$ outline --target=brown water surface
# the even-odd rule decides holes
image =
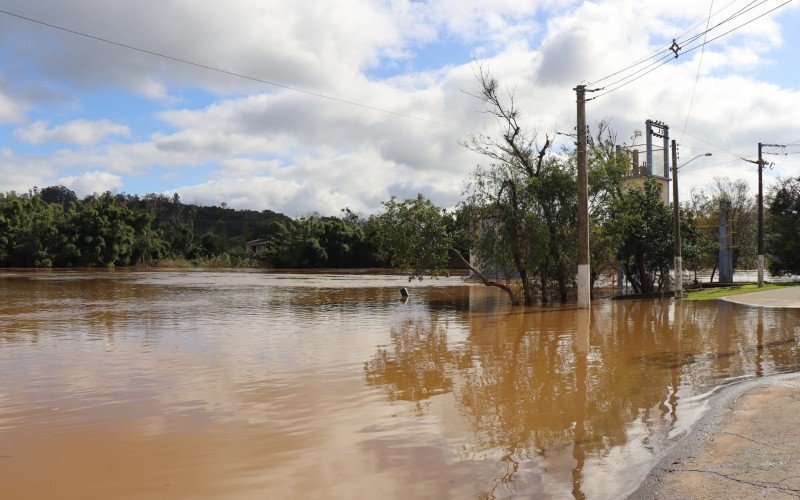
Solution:
[[[514,309],[493,291],[454,279],[409,284],[398,276],[273,274],[253,272],[0,272],[0,498],[395,498],[548,496],[617,497],[633,489],[662,452],[692,426],[720,385],[771,373],[797,370],[800,363],[800,317],[797,311],[755,309],[723,302],[675,303],[671,301],[595,302],[591,312],[559,309]],[[411,299],[401,303],[398,288],[410,287]]]

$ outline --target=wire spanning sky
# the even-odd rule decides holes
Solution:
[[[0,10],[73,31],[69,32],[0,13],[0,191],[63,183],[80,194],[109,190],[132,193],[179,192],[185,201],[284,211],[292,216],[309,212],[336,213],[344,207],[371,213],[390,195],[412,196],[421,191],[442,205],[454,205],[460,197],[466,176],[482,159],[457,144],[466,134],[493,131],[493,123],[468,92],[474,92],[473,60],[479,60],[514,91],[530,125],[546,133],[574,127],[574,86],[630,68],[596,84],[614,91],[586,105],[589,123],[609,117],[621,143],[652,118],[671,125],[675,139],[682,136],[681,159],[710,151],[715,157],[698,159],[682,174],[681,191],[708,184],[716,174],[750,179],[754,165],[734,159],[755,156],[757,142],[785,143],[799,138],[800,79],[793,63],[800,53],[800,7],[782,0],[691,2],[483,0],[394,1],[340,0],[325,2],[263,1],[191,2],[168,0],[138,2],[38,1],[7,0]],[[800,175],[796,157],[776,157],[772,176]],[[675,37],[684,48],[677,59],[664,51]],[[685,135],[682,130],[695,94]]]

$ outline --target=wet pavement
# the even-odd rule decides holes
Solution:
[[[800,498],[800,381],[798,376],[786,377],[775,376],[736,388],[718,406],[712,414],[706,415],[696,430],[655,468],[648,479],[631,498],[688,499],[748,498]]]

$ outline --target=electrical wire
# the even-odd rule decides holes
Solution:
[[[367,109],[405,118],[447,127],[458,128],[454,125],[373,106],[288,85],[247,75],[189,60],[119,42],[61,26],[0,9],[0,13],[15,18],[100,42],[173,61],[211,71],[235,77],[312,96]]]
[[[706,165],[701,164],[684,167],[679,167],[678,170],[682,172],[688,171],[699,170],[707,168],[710,168],[731,163],[742,160],[738,159],[733,159]]]
[[[624,82],[588,100],[593,100],[608,94],[625,86],[643,77],[662,66],[670,62],[674,58],[671,53],[654,62],[660,64],[646,72],[635,77],[627,81],[625,79],[638,73],[634,73],[615,82]],[[784,3],[754,18],[749,21],[710,40],[706,40],[701,44],[680,52],[683,54],[691,52],[702,46],[703,47],[709,43],[738,29],[788,3],[794,0],[789,0]],[[735,14],[706,31],[710,31],[721,25],[750,10],[765,3],[768,0],[762,0],[760,3],[746,10],[742,9]]]
[[[721,152],[732,156],[737,159],[743,159],[742,156],[727,150],[705,139],[685,131],[686,130],[682,130],[681,132],[708,145]]]
[[[587,102],[593,100],[597,99],[613,92],[645,76],[659,68],[664,65],[669,63],[674,58],[670,55],[668,55],[656,62],[661,62],[658,65],[646,72],[628,81],[608,90],[589,99],[586,99]]]
[[[703,47],[708,44],[741,28],[761,18],[790,3],[795,0],[787,0],[771,9],[729,30],[703,42],[680,52],[681,55],[686,54]],[[658,65],[648,71],[622,83],[613,88],[606,91],[586,101],[597,99],[621,88],[643,77],[671,61],[674,57],[667,55],[656,61]],[[761,5],[768,0],[762,0],[760,3],[742,12],[730,17],[732,19]],[[709,32],[722,24],[720,23],[709,29]],[[729,20],[723,22],[728,22]]]
[[[684,125],[684,133],[683,131],[679,140],[677,144],[681,144],[686,128],[688,128],[688,124],[696,92],[703,60],[704,47],[700,54],[698,67],[687,114]],[[709,13],[706,25],[706,30],[704,36],[704,43],[703,48],[705,44],[713,8],[713,0],[710,1]]]
[[[765,16],[786,5],[790,3],[795,0],[787,0],[782,3],[771,9],[753,18],[748,21],[717,36],[699,45],[693,47],[684,51],[683,54],[688,53],[693,51],[735,31]]]
[[[656,50],[647,56],[633,63],[628,66],[603,77],[588,83],[587,86],[593,85],[610,78],[650,60],[653,58],[670,51],[669,46]],[[677,41],[682,41],[681,39],[698,27],[703,25],[702,21],[695,25],[675,39]],[[733,0],[712,15],[714,16],[725,10],[739,0]]]
[[[710,31],[754,8],[764,3],[769,0],[762,0],[759,4],[749,8],[756,0],[753,0],[728,17],[711,28],[706,27],[706,30],[693,36],[686,40],[681,39],[686,35],[704,23],[702,21],[672,41],[676,43],[680,41],[680,45],[686,45],[691,43],[702,36],[704,36]],[[657,50],[646,57],[624,68],[602,78],[593,81],[586,85],[592,85],[624,72],[650,60],[662,54],[666,53],[671,57],[676,56],[669,45],[664,49]],[[731,6],[737,0],[734,0],[709,17],[713,17]]]

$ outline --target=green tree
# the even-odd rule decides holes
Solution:
[[[608,227],[611,217],[610,210],[614,201],[623,195],[623,184],[631,168],[631,159],[626,154],[618,155],[616,149],[617,137],[610,127],[611,119],[602,119],[595,127],[596,133],[588,136],[587,145],[588,153],[587,157],[589,198],[590,264],[590,282],[593,289],[598,279],[604,274],[619,267],[617,261],[618,241]],[[637,131],[632,138],[634,142],[640,135]],[[575,159],[574,151],[570,158]],[[623,144],[623,152],[627,149]]]
[[[540,237],[546,245],[546,250],[542,256],[539,268],[539,278],[542,301],[547,302],[549,295],[548,287],[552,284],[556,287],[561,301],[567,301],[570,287],[576,274],[577,252],[577,192],[576,172],[571,163],[560,161],[554,156],[544,163],[539,175],[534,184],[536,205],[543,231]]]
[[[417,198],[400,201],[393,197],[388,201],[383,203],[384,211],[372,219],[377,244],[382,258],[409,275],[409,279],[421,279],[425,276],[447,276],[451,255],[472,271],[485,285],[499,288],[507,293],[514,305],[520,303],[519,293],[506,282],[488,278],[481,270],[471,264],[464,256],[459,247],[463,248],[464,242],[470,238],[471,229],[455,224],[455,217],[419,194]]]
[[[557,180],[550,185],[540,179],[545,157],[552,143],[548,136],[539,146],[537,132],[523,127],[523,114],[510,90],[503,92],[499,82],[479,65],[476,74],[480,91],[474,96],[483,104],[485,112],[496,118],[499,130],[497,135],[473,135],[462,141],[462,145],[488,158],[491,164],[476,168],[469,185],[467,204],[471,207],[479,229],[478,243],[471,246],[479,266],[487,272],[503,278],[509,290],[512,282],[518,283],[521,290],[521,301],[527,304],[533,303],[537,270],[540,271],[550,249],[546,239],[548,232],[540,217],[542,206],[537,199],[541,189],[546,191],[546,186],[557,192]],[[558,269],[559,261],[555,265]]]
[[[712,184],[701,190],[693,190],[688,208],[697,224],[698,233],[697,261],[689,261],[687,269],[712,269],[711,278],[712,282],[718,265],[719,253],[720,202],[725,201],[732,203],[728,219],[733,236],[734,268],[752,268],[756,266],[757,248],[757,214],[755,201],[749,193],[748,183],[740,179],[715,178]]]
[[[0,260],[4,266],[23,267],[51,267],[59,249],[63,244],[63,239],[59,232],[59,224],[64,215],[60,205],[47,204],[38,192],[32,191],[26,194],[20,195],[13,192],[0,195]]]
[[[800,274],[800,177],[781,180],[779,184],[775,186],[770,194],[767,214],[766,235],[767,252],[769,256],[769,270],[773,275]]]
[[[611,203],[608,230],[618,242],[617,258],[621,265],[627,278],[637,293],[648,293],[661,288],[668,280],[667,269],[673,254],[673,239],[672,235],[673,221],[671,210],[662,202],[660,188],[653,179],[646,179],[643,188],[634,187]]]
[[[133,263],[134,252],[138,241],[140,245],[140,252],[151,245],[142,243],[136,232],[142,233],[150,224],[150,220],[146,214],[138,214],[125,205],[117,201],[109,192],[99,196],[90,196],[83,200],[78,209],[70,213],[68,223],[72,233],[70,240],[76,249],[74,263],[75,265],[87,267],[101,266],[112,267],[119,265],[129,265]]]

